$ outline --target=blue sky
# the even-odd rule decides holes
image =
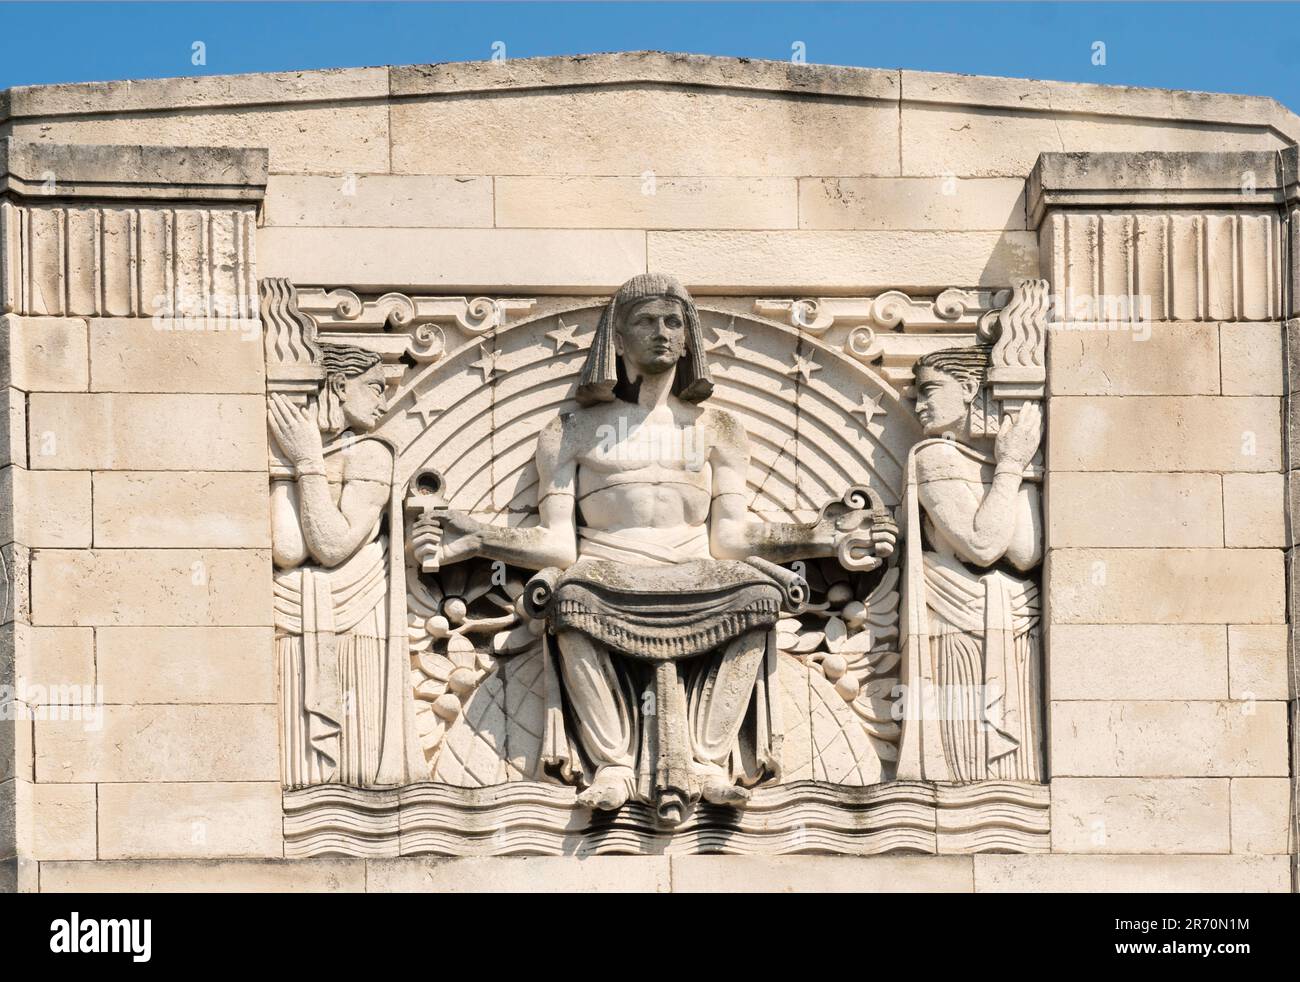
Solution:
[[[796,41],[804,42],[808,62],[960,72],[1271,95],[1300,112],[1300,3],[549,3],[483,3],[6,3],[0,6],[0,87],[38,83],[483,59],[491,56],[494,42],[503,42],[508,57],[651,48],[785,60]],[[206,46],[206,65],[191,64],[195,41]],[[1106,44],[1106,65],[1092,64],[1095,41]]]

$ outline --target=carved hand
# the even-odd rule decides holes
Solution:
[[[1018,465],[1022,468],[1029,463],[1037,451],[1042,439],[1042,412],[1038,402],[1026,401],[1014,418],[1009,415],[1005,416],[996,437],[994,455],[998,464]]]
[[[474,557],[482,549],[481,523],[461,512],[449,509],[440,509],[426,514],[415,521],[412,528],[412,548],[416,559],[422,563],[427,559],[433,559],[442,566]]]
[[[324,459],[320,430],[307,407],[297,407],[282,394],[274,393],[269,396],[268,420],[272,434],[286,457],[296,466],[320,462]]]

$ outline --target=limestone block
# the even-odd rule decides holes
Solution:
[[[1099,117],[1087,109],[1077,115],[1063,113],[1058,109],[1048,112],[991,111],[912,101],[905,75],[901,120],[902,172],[904,176],[932,176],[950,174],[972,177],[1022,176],[1029,173],[1040,153],[1055,151],[1124,151],[1134,149],[1166,151],[1215,151],[1230,146],[1237,150],[1275,151],[1286,144],[1268,126],[1192,125]]]
[[[670,888],[669,858],[661,856],[590,856],[586,857],[434,858],[370,859],[367,872],[367,890],[371,892],[425,892],[432,893],[467,892],[529,893],[538,892],[604,893],[608,892],[667,893]]]
[[[1032,232],[924,232],[824,231],[768,232],[738,231],[652,231],[647,234],[649,268],[653,271],[672,271],[687,285],[714,293],[727,289],[768,291],[863,290],[897,286],[899,256],[907,256],[907,289],[942,289],[954,283],[976,286],[1001,286],[1018,276],[1036,275],[1038,264],[1037,244]]]
[[[23,467],[27,467],[27,445],[26,394],[15,388],[0,389],[0,466],[15,464]]]
[[[926,892],[967,893],[973,889],[971,856],[881,856],[859,857],[802,855],[773,857],[697,855],[672,857],[672,892],[869,892],[876,889],[894,892]]]
[[[1116,330],[1074,329],[1067,323],[1047,335],[1051,365],[1048,380],[1053,395],[1218,395],[1220,391],[1220,364],[1219,325],[1190,322],[1115,324]]]
[[[265,396],[198,394],[194,395],[94,393],[88,394],[34,394],[28,398],[32,469],[157,470],[262,470],[267,466]]]
[[[20,856],[34,860],[94,860],[97,855],[96,788],[95,784],[38,784],[22,781],[18,783],[18,803],[20,820],[18,848]]]
[[[12,245],[10,264],[1,280],[3,303],[14,313],[59,317],[77,315],[124,317],[168,316],[245,318],[256,316],[253,239],[256,215],[253,203],[224,207],[197,206],[192,202],[169,206],[128,208],[95,203],[72,205],[3,202],[0,206],[0,237]]]
[[[1282,326],[1278,323],[1224,323],[1219,325],[1222,360],[1222,391],[1224,395],[1281,395],[1285,392],[1284,381],[1285,350],[1283,341]]]
[[[1078,892],[1185,893],[1290,892],[1290,870],[1286,856],[1192,856],[978,855],[974,858],[976,893],[1016,892],[1025,893]]]
[[[330,855],[320,859],[286,861],[261,859],[190,860],[129,860],[86,862],[55,862],[41,865],[41,891],[54,893],[131,893],[213,893],[238,892],[313,893],[363,892],[366,887],[366,860]]]
[[[910,178],[868,178],[809,177],[799,179],[799,228],[811,229],[933,230],[938,231],[1019,230],[1027,228],[1024,197],[1025,185],[1023,178],[965,179],[950,175],[942,177]]]
[[[175,318],[162,317],[151,319],[90,319],[90,391],[216,393],[263,393],[265,389],[261,323],[255,319],[209,317]]]
[[[329,175],[273,175],[268,182],[264,216],[264,225],[334,227],[489,227],[493,226],[493,179],[486,177],[431,175],[344,174]]]
[[[641,174],[788,177],[821,174],[853,176],[898,174],[898,108],[896,102],[870,99],[773,98],[767,94],[721,89],[702,95],[698,90],[658,87],[603,86],[500,93],[489,99],[461,96],[404,100],[390,104],[393,173],[525,175],[534,174],[633,175]],[[635,139],[629,139],[629,122],[636,120]],[[285,169],[276,163],[273,143],[272,169]]]
[[[1051,753],[1054,780],[1064,776],[1198,777],[1277,776],[1288,773],[1286,705],[1282,702],[1144,701],[1118,702],[1052,702]]]
[[[15,139],[63,144],[107,144],[163,146],[262,147],[269,149],[269,167],[275,173],[305,173],[384,172],[388,166],[388,107],[379,102],[345,103],[327,101],[302,105],[270,105],[224,108],[199,108],[124,114],[115,109],[101,115],[112,102],[100,102],[93,113],[82,116],[51,115],[44,118],[17,118],[8,125]],[[265,81],[269,103],[282,102],[282,97]],[[120,86],[132,84],[119,82],[103,84]],[[89,95],[77,99],[84,104]]]
[[[283,841],[280,784],[276,782],[211,783],[112,783],[99,785],[98,807],[100,856],[105,859],[280,857],[283,852]]]
[[[68,705],[95,700],[96,669],[94,636],[91,628],[75,627],[36,627],[20,624],[12,626],[18,646],[17,678],[24,683],[24,701],[38,705]]]
[[[17,854],[17,839],[19,823],[17,800],[17,786],[20,782],[12,779],[0,780],[0,860],[12,860]]]
[[[1169,700],[1220,700],[1229,698],[1226,629],[1220,625],[1154,625],[1052,624],[1048,668],[1051,700],[1132,699]]]
[[[1052,781],[1051,821],[1053,853],[1144,854],[1229,853],[1230,808],[1228,779],[1144,779],[1122,778],[1084,779],[1057,777]]]
[[[259,229],[260,275],[281,276],[300,282],[346,283],[354,289],[381,289],[397,284],[432,289],[512,291],[518,289],[571,290],[577,292],[602,292],[645,269],[645,232],[618,230],[424,229],[355,228],[327,229],[272,227]]]
[[[1282,552],[1267,550],[1155,549],[1053,549],[1047,577],[1052,623],[1164,624],[1283,623],[1285,618],[1285,588]],[[1225,589],[1225,584],[1250,584],[1250,590]]]
[[[86,391],[88,378],[87,335],[86,321],[75,318],[43,317],[25,317],[7,315],[0,318],[0,350],[8,355],[0,361],[0,383],[25,391]]]
[[[11,513],[13,539],[33,548],[85,548],[91,545],[91,474],[83,471],[29,471],[19,467],[0,468],[0,514]]]
[[[194,473],[113,471],[94,474],[94,533],[96,546],[118,548],[165,547],[270,548],[268,482],[263,474],[231,472],[200,472]]]
[[[1277,855],[1287,854],[1290,850],[1292,788],[1289,778],[1233,778],[1231,784],[1232,852]]]
[[[19,543],[9,543],[0,548],[0,625],[11,622],[31,623],[30,565],[32,552],[28,547]]]
[[[96,629],[96,651],[99,679],[107,702],[124,704],[147,703],[274,703],[275,687],[272,629],[266,627],[103,627]]]
[[[1284,700],[1289,698],[1287,660],[1287,630],[1285,625],[1229,625],[1228,630],[1229,675],[1231,698],[1238,699]]]
[[[31,583],[35,623],[45,625],[216,625],[263,626],[271,624],[270,556],[268,551],[168,549],[92,550],[52,550],[42,550],[32,560]]]
[[[496,224],[502,227],[561,228],[736,229],[794,229],[799,225],[799,202],[797,182],[792,178],[740,177],[682,177],[654,174],[617,177],[594,177],[500,176],[495,178]]]
[[[1063,471],[1047,474],[1047,541],[1053,547],[1219,547],[1223,545],[1223,509],[1220,475],[1197,473],[1082,473]],[[1097,508],[1097,502],[1105,502],[1105,508]]]
[[[275,707],[263,705],[170,706],[166,705],[104,705],[95,718],[35,720],[36,776],[37,782],[247,782],[279,780]]]
[[[1280,401],[1271,397],[1083,397],[1054,397],[1050,403],[1049,471],[1149,471],[1155,462],[1168,471],[1279,471],[1281,466]]]
[[[1131,321],[1272,321],[1281,316],[1280,228],[1273,210],[1141,211],[1094,212],[1049,211],[1040,228],[1040,245],[1057,300],[1054,316],[1061,321],[1123,325]]]
[[[1286,543],[1286,477],[1282,473],[1223,474],[1224,530],[1226,545],[1230,547],[1284,547]]]

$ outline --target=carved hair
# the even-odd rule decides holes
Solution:
[[[649,273],[636,275],[622,285],[603,312],[579,380],[576,399],[582,405],[613,401],[628,383],[622,363],[616,352],[614,334],[631,308],[641,301],[659,298],[674,300],[680,304],[686,325],[686,349],[675,370],[672,393],[685,401],[702,402],[712,394],[713,384],[707,363],[698,312],[692,297],[677,280],[664,274]]]
[[[347,427],[339,397],[334,390],[333,379],[339,375],[344,379],[358,377],[382,362],[381,354],[357,346],[319,343],[325,377],[318,402],[318,424],[323,432],[336,435]]]
[[[968,347],[942,349],[924,354],[915,363],[915,373],[919,373],[922,368],[927,368],[947,375],[960,381],[970,381],[976,383],[977,387],[982,387],[985,383],[990,363],[991,345],[979,344]]]

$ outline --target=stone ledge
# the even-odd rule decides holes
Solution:
[[[1295,147],[1280,152],[1266,151],[1210,152],[1185,151],[1089,152],[1048,152],[1040,154],[1027,181],[1026,193],[1030,227],[1038,227],[1048,208],[1070,207],[1097,210],[1116,208],[1229,207],[1273,208],[1296,197]],[[1247,186],[1246,176],[1250,174],[1253,184]]]
[[[265,195],[270,154],[266,148],[247,148],[31,143],[4,137],[0,142],[0,191],[14,196],[46,200],[74,198],[153,199],[196,201],[260,201]]]

